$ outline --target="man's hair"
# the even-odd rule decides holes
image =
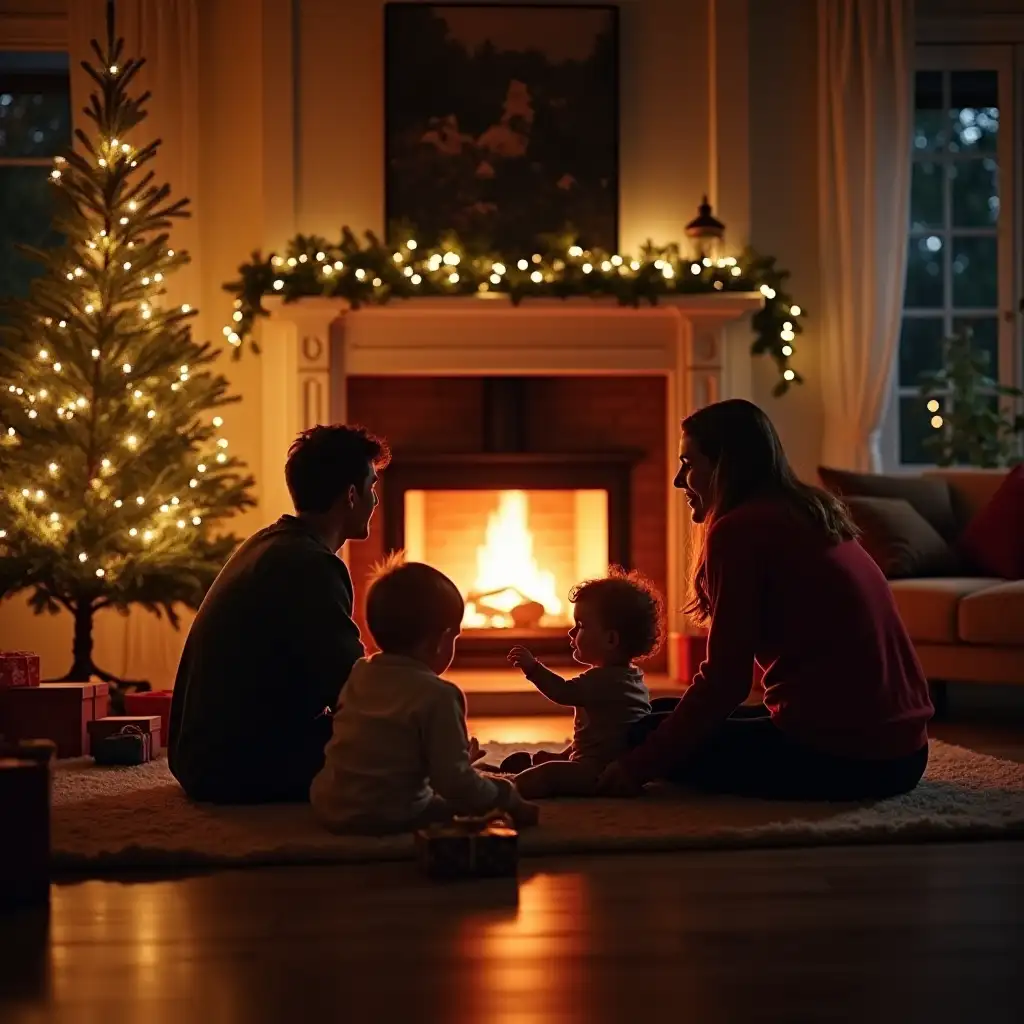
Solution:
[[[463,597],[454,583],[437,569],[424,563],[405,561],[403,552],[395,552],[373,567],[367,594],[366,615],[368,629],[377,647],[384,653],[409,653],[423,642],[436,639],[446,630],[457,630],[461,624],[465,608]]]
[[[594,608],[603,628],[618,632],[621,652],[632,661],[650,657],[659,650],[663,642],[665,625],[664,602],[661,594],[651,581],[635,570],[628,571],[618,566],[611,566],[606,577],[588,580],[574,586],[569,595],[570,602],[574,604],[585,601]]]
[[[352,486],[361,491],[365,484],[370,467],[381,472],[390,461],[390,451],[386,442],[358,426],[335,424],[315,426],[300,433],[289,449],[285,467],[286,481],[296,512],[315,513],[328,512],[337,499]]]

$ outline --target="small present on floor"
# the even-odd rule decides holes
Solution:
[[[90,743],[90,752],[95,756],[96,747],[106,739],[124,733],[131,735],[135,729],[149,737],[149,745],[150,759],[159,755],[162,741],[162,718],[158,715],[115,715],[93,720],[88,725]]]
[[[97,765],[110,766],[137,766],[151,761],[153,757],[152,733],[145,731],[137,725],[130,724],[124,726],[118,731],[103,736],[92,743],[92,755]]]
[[[500,815],[477,817],[456,817],[450,823],[438,824],[418,830],[415,835],[418,862],[421,869],[428,877],[441,880],[473,878],[515,877],[518,867],[518,834],[507,815]]]

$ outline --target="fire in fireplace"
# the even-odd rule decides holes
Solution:
[[[491,388],[485,408],[484,438],[488,451],[476,453],[397,453],[387,472],[382,495],[385,546],[405,550],[408,559],[432,563],[456,582],[467,603],[456,664],[466,667],[499,663],[512,643],[526,643],[547,660],[568,661],[572,657],[566,633],[573,620],[568,595],[573,583],[605,574],[610,563],[629,565],[630,475],[639,452],[535,452],[522,450],[515,423],[522,412],[514,379],[501,379],[504,383]]]
[[[410,559],[434,564],[454,581],[467,601],[463,629],[565,629],[573,623],[567,595],[574,582],[604,574],[609,561],[607,491],[596,489],[567,490],[406,490],[405,495],[405,552]]]

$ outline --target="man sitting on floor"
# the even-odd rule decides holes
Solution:
[[[219,803],[254,803],[307,800],[310,782],[323,764],[324,748],[331,735],[331,712],[354,663],[365,654],[358,629],[352,620],[353,588],[347,566],[336,554],[346,541],[366,539],[377,498],[373,485],[391,457],[386,443],[358,427],[317,426],[300,434],[289,450],[284,474],[296,510],[246,540],[226,564],[204,600],[189,631],[175,681],[170,726],[169,767],[190,798]]]

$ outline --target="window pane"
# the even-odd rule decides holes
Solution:
[[[900,447],[900,462],[906,464],[927,464],[935,461],[933,456],[924,448],[923,443],[933,432],[930,422],[932,414],[927,410],[923,398],[915,397],[901,397],[899,403]]]
[[[49,169],[45,167],[0,167],[0,297],[19,297],[27,294],[29,281],[42,269],[16,249],[17,242],[47,249],[61,243],[61,237],[51,226],[54,191],[49,181]]]
[[[942,165],[929,161],[914,161],[912,169],[911,202],[911,229],[916,230],[944,227],[944,205],[943,198],[944,186]]]
[[[35,53],[0,53],[0,158],[52,157],[68,147],[71,136],[71,116],[67,54]]]
[[[943,272],[944,242],[937,234],[925,237],[911,238],[908,247],[907,273],[904,305],[908,308],[941,308],[944,304]]]
[[[957,227],[990,227],[997,222],[999,213],[998,168],[995,160],[989,157],[958,161],[949,168],[952,184],[953,225]]]
[[[941,367],[941,353],[944,334],[944,323],[942,317],[908,317],[903,319],[899,345],[899,367],[898,384],[902,387],[917,387],[921,373],[938,371]]]
[[[959,308],[995,308],[998,304],[997,240],[993,237],[969,237],[965,238],[954,238],[952,255],[953,305]]]
[[[949,124],[948,115],[944,108],[942,93],[942,72],[922,71],[915,74],[915,107],[914,148],[918,151],[937,151],[945,148],[949,134]]]
[[[996,152],[999,123],[998,74],[994,71],[966,71],[951,73],[951,109],[949,113],[952,127],[951,151]]]
[[[986,353],[989,359],[987,371],[992,378],[998,380],[999,363],[998,354],[998,345],[999,323],[998,317],[956,317],[953,322],[953,330],[958,333],[969,327],[973,331],[972,342],[972,348],[977,351]]]

